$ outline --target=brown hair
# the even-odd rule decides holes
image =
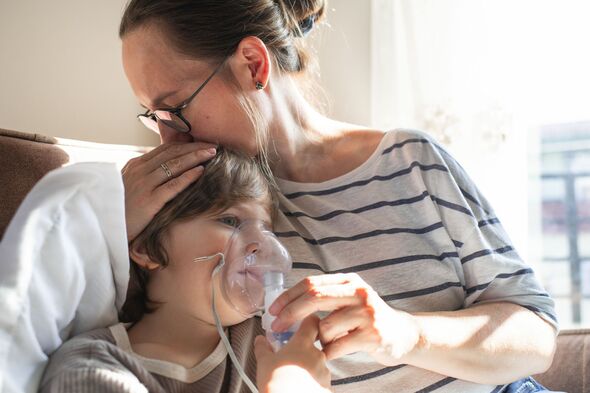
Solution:
[[[167,252],[161,243],[170,225],[175,221],[192,218],[206,214],[214,214],[219,213],[240,202],[258,200],[267,207],[272,219],[276,214],[276,208],[277,204],[274,191],[256,159],[248,157],[242,154],[219,148],[218,154],[207,163],[205,171],[198,180],[180,193],[163,207],[133,242],[133,246],[143,248],[150,259],[165,268],[169,262]],[[123,306],[120,317],[123,322],[136,322],[146,313],[153,311],[156,303],[150,300],[146,290],[150,275],[148,271],[130,260],[130,279],[126,302]]]
[[[178,52],[194,58],[205,59],[218,63],[233,53],[242,39],[249,36],[255,36],[262,40],[274,57],[279,70],[287,72],[297,72],[306,70],[308,57],[302,37],[313,28],[314,23],[321,19],[324,14],[327,0],[233,0],[229,1],[211,0],[129,0],[120,24],[119,33],[120,38],[139,27],[153,21],[163,29],[168,39]]]

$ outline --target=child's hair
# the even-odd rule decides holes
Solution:
[[[276,214],[277,204],[274,190],[256,158],[252,158],[242,154],[219,148],[216,156],[207,163],[204,171],[200,178],[180,193],[163,207],[133,242],[133,245],[143,249],[153,262],[160,264],[164,269],[169,263],[166,251],[162,245],[163,238],[170,224],[179,220],[192,218],[205,214],[215,214],[223,211],[241,202],[250,201],[260,201],[268,210],[272,219]],[[130,260],[130,280],[125,303],[120,314],[120,319],[124,322],[136,322],[146,313],[152,312],[156,303],[150,300],[146,290],[149,279],[149,271]]]

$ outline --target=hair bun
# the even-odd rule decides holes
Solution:
[[[309,16],[305,18],[299,22],[299,31],[302,36],[306,36],[312,29],[315,23],[316,16],[315,14]]]
[[[275,0],[281,4],[286,13],[290,14],[290,19],[297,23],[292,24],[293,33],[295,36],[302,37],[307,35],[313,28],[316,22],[322,18],[327,4],[327,0]]]

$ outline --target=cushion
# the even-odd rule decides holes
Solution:
[[[576,330],[564,330],[560,332],[557,341],[557,347],[552,366],[544,373],[533,377],[546,387],[551,390],[575,393],[590,392],[590,329],[578,329]]]

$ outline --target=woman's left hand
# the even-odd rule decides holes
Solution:
[[[420,341],[420,328],[412,315],[392,308],[383,301],[377,293],[361,277],[354,273],[348,274],[332,274],[307,277],[278,297],[271,307],[270,313],[277,316],[271,327],[276,331],[281,331],[311,314],[320,311],[332,311],[327,317],[319,322],[319,337],[328,359],[335,359],[357,351],[365,351],[372,355],[376,360],[389,365],[403,363],[402,358],[413,350]]]

